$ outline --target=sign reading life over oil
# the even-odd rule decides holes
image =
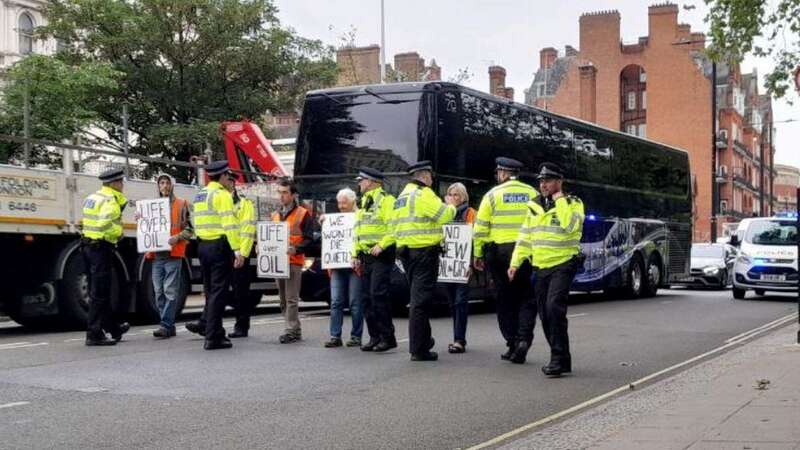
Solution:
[[[440,260],[438,281],[449,283],[468,283],[470,272],[470,265],[472,245],[472,226],[465,224],[449,224],[443,226],[444,239],[443,242],[443,252],[440,256]]]
[[[169,198],[160,198],[158,199],[140,200],[136,202],[136,207],[139,218],[137,225],[137,249],[139,253],[159,251],[168,251],[172,248],[168,242],[170,237],[171,225],[171,219]]]
[[[328,269],[351,268],[351,252],[353,245],[353,230],[355,223],[355,214],[351,213],[339,213],[335,214],[326,214],[322,225],[321,262],[322,269]]]
[[[257,263],[257,273],[259,278],[279,278],[284,279],[289,278],[288,235],[288,227],[286,222],[258,222],[257,245],[258,254]]]

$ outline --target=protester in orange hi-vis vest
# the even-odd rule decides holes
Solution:
[[[157,178],[157,185],[159,196],[170,198],[171,224],[170,238],[168,242],[171,246],[171,251],[151,252],[146,254],[145,258],[151,260],[152,278],[154,294],[160,317],[160,327],[153,332],[153,336],[160,339],[176,336],[175,320],[177,301],[180,290],[184,258],[186,253],[186,247],[193,234],[189,216],[189,206],[186,200],[174,196],[174,180],[170,175],[160,174]]]
[[[448,347],[448,353],[464,353],[466,350],[466,333],[468,313],[469,284],[450,283],[446,283],[453,321],[454,340]],[[456,223],[474,224],[477,211],[473,208],[469,206],[469,197],[466,187],[461,183],[456,182],[450,185],[447,191],[447,196],[456,207],[456,214],[453,222]]]
[[[287,222],[289,230],[289,247],[288,251],[290,267],[290,278],[277,280],[281,310],[284,316],[285,324],[285,332],[279,338],[280,343],[286,344],[299,341],[302,337],[299,316],[299,306],[302,271],[305,261],[305,252],[312,243],[313,225],[312,217],[308,210],[298,203],[296,186],[290,181],[284,179],[278,183],[278,190],[281,206],[280,210],[274,213],[271,219],[275,222]]]

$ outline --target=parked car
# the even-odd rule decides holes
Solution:
[[[748,290],[754,290],[757,295],[764,295],[766,291],[783,292],[796,292],[798,279],[797,250],[797,239],[798,231],[796,215],[789,213],[785,213],[779,216],[742,219],[735,235],[733,235],[731,243],[738,246],[739,252],[736,260],[732,294],[735,299],[743,299]]]
[[[725,244],[713,243],[715,244],[693,244],[691,251],[691,269],[689,277],[675,284],[698,287],[712,287],[723,289],[730,285],[732,281],[734,263],[736,258],[737,251],[735,247]]]

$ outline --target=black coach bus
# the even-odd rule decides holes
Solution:
[[[688,275],[692,216],[689,159],[684,151],[446,82],[421,82],[335,88],[309,92],[306,97],[297,142],[294,176],[304,197],[323,202],[325,209],[336,211],[335,193],[344,186],[354,187],[358,166],[370,166],[388,173],[386,189],[397,194],[407,180],[406,167],[420,160],[433,160],[436,173],[435,190],[444,195],[448,185],[459,180],[468,187],[471,205],[477,208],[482,196],[494,185],[494,159],[500,155],[515,158],[527,166],[519,178],[539,187],[534,178],[539,163],[553,161],[565,169],[565,190],[584,199],[586,215],[581,249],[587,258],[572,287],[578,291],[610,291],[632,297],[654,296],[658,288]],[[477,277],[476,287],[487,287],[486,277]]]

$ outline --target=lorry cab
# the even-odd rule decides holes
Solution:
[[[754,290],[757,295],[763,295],[766,291],[787,292],[796,292],[798,279],[797,246],[797,216],[788,214],[779,216],[743,219],[735,234],[731,236],[731,243],[738,246],[740,250],[734,266],[733,295],[735,299],[743,299],[748,290]]]

